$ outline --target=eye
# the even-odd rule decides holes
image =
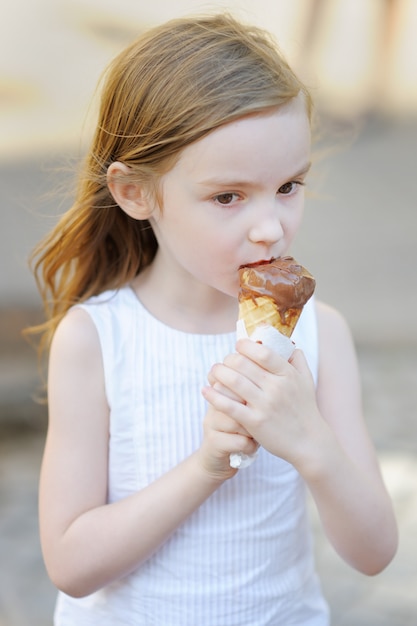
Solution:
[[[290,195],[296,191],[299,186],[303,186],[305,184],[304,183],[297,181],[291,181],[284,184],[278,189],[278,193],[285,195]]]
[[[228,193],[223,193],[215,196],[214,199],[217,202],[222,205],[228,205],[232,203],[237,197],[237,194],[230,192],[226,192]]]

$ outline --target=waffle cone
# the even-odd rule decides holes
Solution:
[[[253,298],[245,298],[239,301],[239,318],[244,320],[249,338],[257,326],[269,325],[275,328],[285,336],[290,337],[297,323],[303,309],[295,308],[290,308],[281,314],[272,298],[265,296],[261,296]]]

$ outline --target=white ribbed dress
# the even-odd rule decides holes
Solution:
[[[328,626],[328,612],[315,572],[305,502],[305,487],[299,475],[291,465],[261,449],[255,462],[222,485],[171,537],[157,552],[132,574],[85,598],[75,600],[59,592],[55,615],[55,626]],[[202,439],[202,421],[207,409],[201,392],[211,366],[235,349],[235,333],[212,335],[189,334],[171,328],[152,317],[141,304],[129,286],[116,292],[107,292],[81,305],[91,316],[97,328],[102,348],[107,398],[111,410],[109,456],[108,501],[114,502],[143,488],[196,450]],[[298,347],[304,350],[313,374],[317,375],[317,333],[314,306],[311,300],[305,307],[293,337]]]

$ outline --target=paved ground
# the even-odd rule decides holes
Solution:
[[[398,556],[383,574],[371,579],[356,574],[335,556],[315,522],[318,561],[325,589],[333,610],[334,626],[416,626],[417,622],[417,480],[417,329],[414,316],[416,301],[417,229],[415,151],[417,143],[417,122],[386,124],[371,122],[350,149],[337,152],[326,164],[328,174],[318,196],[310,203],[297,255],[317,276],[320,295],[343,310],[352,326],[358,346],[367,418],[399,520],[401,540]],[[30,401],[36,382],[36,366],[33,353],[17,338],[17,330],[35,315],[29,310],[36,302],[28,286],[15,297],[16,306],[12,311],[0,310],[0,626],[50,626],[55,593],[44,572],[38,541],[37,514],[37,482],[44,434],[45,412]],[[26,272],[23,260],[41,228],[33,213],[36,193],[45,186],[45,175],[39,162],[18,164],[0,170],[1,208],[4,221],[0,230],[0,249],[6,252],[2,262],[10,290]],[[52,203],[48,200],[44,206],[49,213]]]

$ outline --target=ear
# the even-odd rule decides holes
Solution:
[[[148,219],[153,211],[153,206],[148,195],[142,186],[132,181],[132,171],[128,166],[120,162],[114,162],[108,167],[107,174],[107,181],[108,187],[115,201],[123,211],[131,217],[139,220]]]

